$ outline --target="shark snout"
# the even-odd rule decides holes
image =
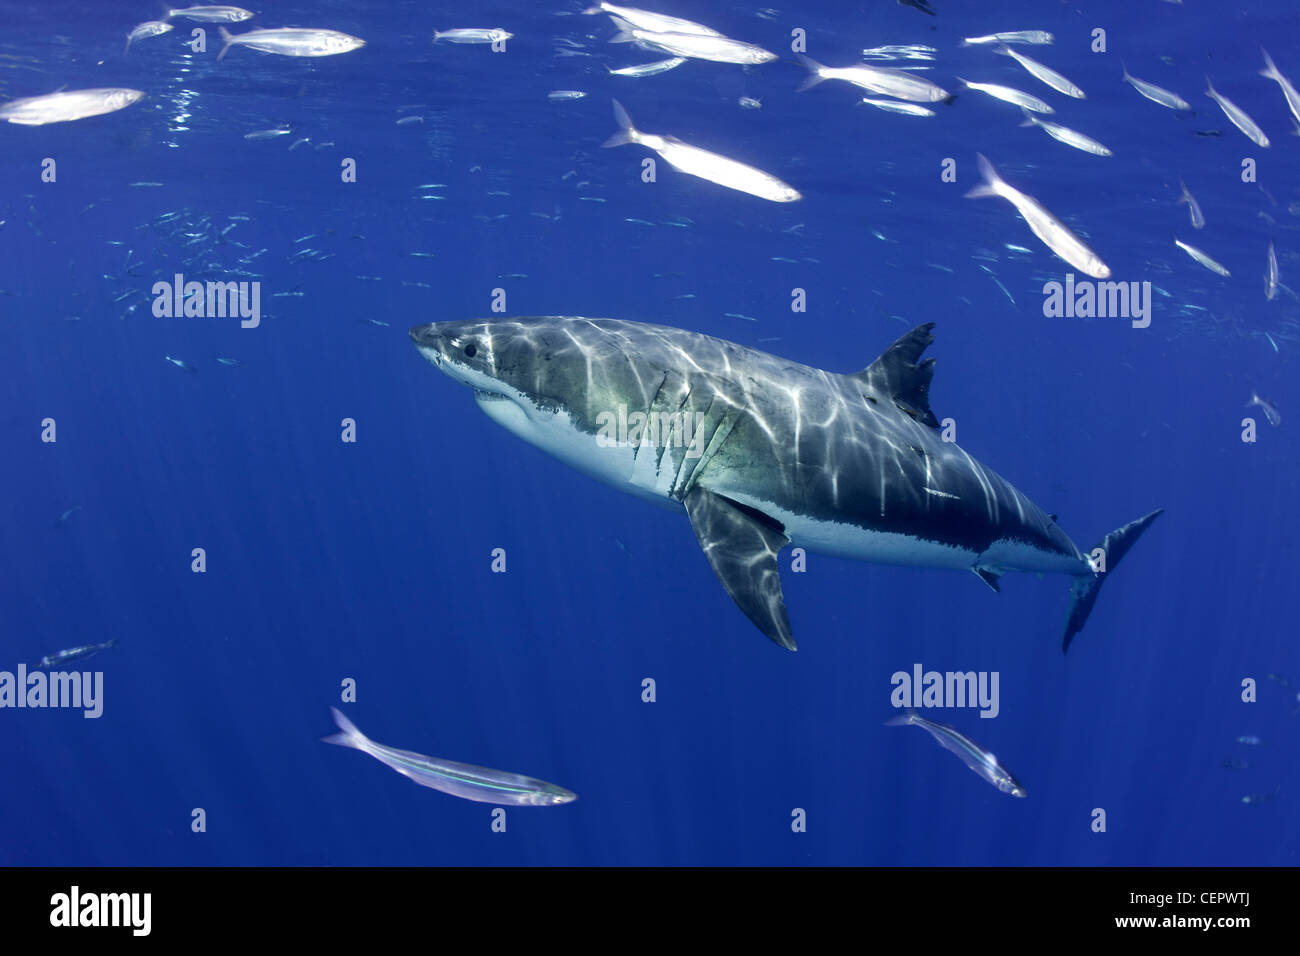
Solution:
[[[430,323],[411,327],[408,335],[417,346],[429,348],[436,348],[438,336],[436,323]]]

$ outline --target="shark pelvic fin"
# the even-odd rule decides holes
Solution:
[[[892,399],[897,407],[916,420],[932,428],[939,428],[939,422],[929,406],[929,390],[933,375],[935,362],[933,358],[917,362],[926,347],[934,341],[932,330],[935,323],[924,323],[902,336],[868,367],[852,376],[862,383]]]
[[[796,650],[784,601],[777,557],[780,551],[790,541],[771,519],[724,497],[705,490],[697,485],[682,499],[698,540],[716,575],[729,595],[759,629],[774,642],[791,651]]]

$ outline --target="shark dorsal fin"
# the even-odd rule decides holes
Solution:
[[[892,399],[897,407],[916,420],[932,428],[939,428],[939,423],[929,405],[928,394],[934,371],[934,358],[917,362],[926,347],[934,341],[932,330],[935,323],[924,323],[901,337],[867,368],[855,374],[854,378]]]

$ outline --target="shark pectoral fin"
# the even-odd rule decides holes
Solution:
[[[970,569],[991,589],[995,592],[1000,593],[1000,587],[999,582],[1000,574],[984,568],[976,567]]]
[[[774,642],[791,651],[796,650],[784,602],[777,558],[780,551],[789,541],[784,533],[731,500],[696,486],[682,499],[699,542],[715,573],[732,599],[759,629]]]

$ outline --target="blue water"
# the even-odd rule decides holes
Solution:
[[[681,0],[663,9],[784,54],[756,68],[698,61],[644,80],[606,72],[663,56],[608,42],[610,21],[555,3],[285,3],[235,27],[323,26],[365,38],[364,50],[310,61],[234,48],[222,61],[184,46],[195,23],[121,51],[125,31],[156,13],[148,2],[4,4],[0,93],[9,98],[106,85],[143,89],[149,97],[119,113],[40,127],[0,127],[0,537],[0,670],[73,645],[121,642],[78,667],[104,671],[104,713],[0,709],[0,864],[119,864],[1296,864],[1300,664],[1295,638],[1299,305],[1288,288],[1264,299],[1265,247],[1275,240],[1284,283],[1300,289],[1299,145],[1279,86],[1258,76],[1260,43],[1300,83],[1300,18],[1293,4],[935,2],[937,18],[894,3],[803,3],[797,11]],[[409,325],[489,314],[498,287],[511,315],[601,315],[691,328],[837,372],[862,368],[914,323],[937,322],[932,406],[967,449],[1053,513],[1081,547],[1157,506],[1167,509],[1109,583],[1068,657],[1058,646],[1069,580],[1009,573],[996,596],[969,574],[858,563],[810,554],[806,572],[782,574],[799,653],[767,642],[718,586],[686,520],[582,476],[495,425],[411,347]],[[1118,319],[1044,318],[1042,285],[1069,271],[1001,200],[966,201],[978,151],[1085,237],[1121,280],[1159,285],[1149,329]],[[420,788],[361,754],[322,744],[333,703],[382,744],[543,777],[580,794],[568,807],[507,810],[507,832],[492,832],[492,808]],[[918,730],[887,728],[891,673],[924,668],[999,672],[1000,715],[933,711],[995,752],[1029,790],[1023,801],[995,791]],[[849,66],[865,47],[913,42],[940,50],[929,76],[961,95],[929,120],[876,112],[843,82],[795,93],[805,73],[788,52],[797,27],[818,61]],[[642,147],[602,150],[616,95],[639,125],[752,163],[797,186],[804,200],[778,205],[660,167],[655,185],[639,181]],[[151,285],[178,272],[228,280],[236,267],[258,274],[263,322],[153,316]],[[1050,100],[1060,121],[1110,145],[1112,159],[1077,152],[1018,122],[1015,108],[959,89],[954,76],[1012,85]],[[1053,31],[1055,46],[1018,48],[1075,80],[1089,97],[1070,101],[964,36],[1029,28]],[[1249,143],[1203,93],[1205,73],[1270,134],[1271,150]],[[515,34],[505,51],[429,43],[433,29],[503,26]],[[1135,75],[1181,93],[1197,114],[1180,118],[1120,82],[1121,58]],[[1224,263],[1232,278],[1212,274],[1171,245],[1174,233]],[[1205,209],[1206,229],[1190,229],[1179,176]],[[1254,389],[1281,409],[1279,428],[1244,403]],[[550,90],[585,90],[581,101],[549,102]],[[1244,157],[1258,161],[1258,184],[1241,182]],[[958,183],[940,181],[943,158],[957,160]],[[491,573],[492,549],[505,548],[508,572]],[[1258,441],[1240,440],[1245,416],[1258,420]],[[807,312],[790,311],[792,289],[807,290]],[[356,420],[357,442],[340,441],[342,419]],[[191,572],[193,548],[206,549],[206,573]],[[357,183],[340,181],[344,158],[356,160]],[[246,140],[285,123],[289,136]]]

